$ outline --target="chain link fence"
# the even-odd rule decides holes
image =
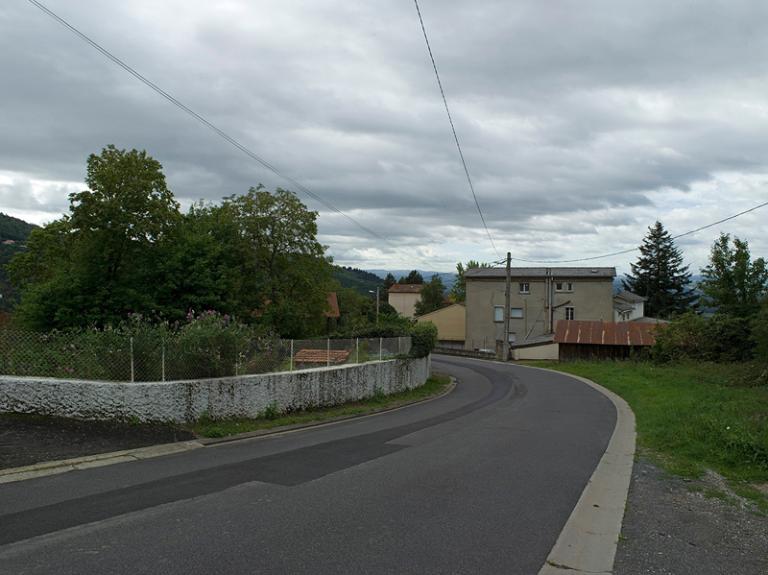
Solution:
[[[362,363],[408,355],[411,349],[411,337],[290,340],[267,338],[249,338],[227,337],[191,338],[173,334],[143,333],[131,336],[113,331],[59,332],[45,333],[0,329],[0,375],[65,378],[108,381],[163,381],[225,377]]]

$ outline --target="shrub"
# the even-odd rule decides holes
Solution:
[[[663,362],[684,359],[718,362],[743,362],[751,359],[755,345],[751,335],[750,322],[742,318],[721,314],[708,318],[691,313],[680,316],[667,325],[658,327],[656,338],[656,342],[652,350],[652,358]]]
[[[754,353],[755,359],[764,364],[768,364],[768,301],[765,301],[760,311],[752,322],[751,326],[752,334],[752,339],[755,346]]]
[[[412,339],[411,355],[414,357],[424,357],[430,354],[437,344],[437,337],[438,333],[437,328],[432,322],[420,322],[412,327],[410,335]]]

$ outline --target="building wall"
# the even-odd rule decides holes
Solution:
[[[512,350],[512,359],[517,360],[557,360],[559,357],[559,344],[555,343],[549,343],[540,345],[526,347],[516,348]]]
[[[466,326],[465,349],[494,349],[496,340],[503,340],[504,322],[494,322],[494,306],[505,306],[505,281],[501,279],[466,279]],[[572,282],[573,292],[554,292],[554,323],[566,319],[566,307],[574,307],[574,319],[612,321],[614,315],[612,278],[581,278],[569,279],[557,278],[556,281]],[[510,307],[522,309],[523,318],[510,318],[510,331],[516,342],[550,333],[546,306],[546,283],[543,278],[531,279],[513,278],[510,302]],[[519,293],[520,282],[528,282],[530,289],[528,294]]]
[[[455,304],[416,318],[417,322],[423,322],[428,321],[434,323],[438,330],[438,340],[441,342],[456,341],[463,342],[465,336],[466,312],[465,307],[459,304]]]
[[[643,317],[644,317],[644,302],[638,302],[633,304],[632,303],[633,309],[627,314],[622,315],[616,310],[614,310],[614,322],[631,321]]]
[[[415,305],[420,299],[420,293],[388,293],[388,303],[402,316],[411,318],[415,316]]]
[[[136,418],[141,421],[169,421],[176,422],[195,421],[205,414],[215,419],[239,417],[258,417],[269,406],[274,406],[280,413],[310,407],[329,406],[370,397],[380,391],[390,394],[421,386],[429,376],[431,360],[427,357],[416,359],[386,360],[337,367],[213,379],[164,382],[123,383],[10,376],[0,376],[0,413],[24,413],[99,420]]]

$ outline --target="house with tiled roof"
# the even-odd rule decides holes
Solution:
[[[421,289],[424,287],[423,284],[394,284],[388,288],[388,303],[402,316],[411,318],[415,317],[415,306],[421,299]]]

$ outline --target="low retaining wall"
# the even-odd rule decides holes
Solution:
[[[329,406],[371,397],[379,390],[387,395],[421,386],[430,375],[430,357],[416,359],[399,359],[325,368],[202,380],[125,383],[5,376],[0,376],[0,412],[29,413],[88,419],[137,419],[141,421],[162,421],[183,422],[196,420],[205,414],[215,419],[238,417],[258,417],[270,404],[282,412],[312,407]]]

